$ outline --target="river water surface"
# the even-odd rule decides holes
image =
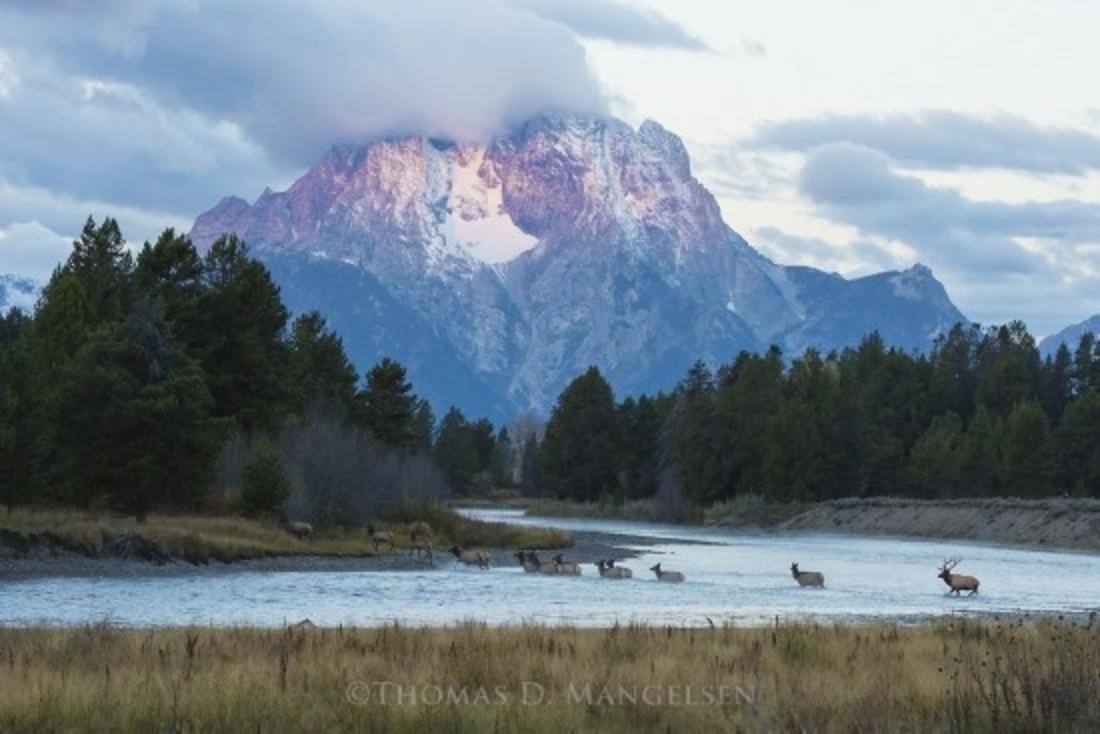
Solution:
[[[0,625],[41,623],[67,625],[106,622],[121,625],[278,625],[307,618],[320,625],[451,624],[473,620],[495,625],[529,623],[599,626],[630,622],[701,626],[709,623],[751,625],[780,620],[860,621],[889,620],[912,622],[946,614],[989,615],[1006,613],[1079,614],[1100,608],[1100,556],[1027,550],[945,541],[910,540],[822,535],[760,535],[721,530],[627,522],[524,517],[518,510],[470,510],[466,513],[484,519],[560,527],[633,546],[642,555],[620,563],[634,570],[634,580],[602,580],[590,565],[579,578],[562,578],[525,574],[510,557],[489,571],[456,568],[445,559],[436,570],[287,572],[250,570],[91,578],[41,577],[0,584]],[[948,555],[964,557],[958,571],[980,577],[981,589],[976,597],[947,597],[945,584],[936,577],[938,564]],[[799,589],[789,572],[790,563],[826,574],[826,590]],[[684,584],[658,583],[648,568],[657,562],[687,575]]]

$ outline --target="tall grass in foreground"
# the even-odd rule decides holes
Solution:
[[[103,627],[75,629],[0,629],[0,731],[359,731],[418,732],[552,731],[556,732],[841,731],[1090,732],[1100,730],[1100,651],[1097,630],[1047,623],[1030,626],[952,622],[913,628],[782,626],[772,629],[687,629],[628,627],[599,630],[527,627],[492,629],[472,624],[448,629],[236,629],[120,630]]]

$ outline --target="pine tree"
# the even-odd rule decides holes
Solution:
[[[319,402],[333,406],[349,416],[354,406],[358,376],[346,354],[341,338],[328,328],[324,318],[315,310],[297,317],[291,328],[289,377],[293,392],[296,409],[301,413],[310,403]]]
[[[1054,443],[1057,460],[1056,466],[1061,487],[1082,494],[1100,495],[1100,390],[1094,389],[1082,395],[1067,408],[1064,419],[1057,430]]]
[[[1064,343],[1059,346],[1053,358],[1048,357],[1042,366],[1040,372],[1039,395],[1041,404],[1052,424],[1060,421],[1067,405],[1071,399],[1073,387],[1072,382],[1072,356]]]
[[[358,409],[358,420],[381,442],[390,446],[411,447],[418,442],[414,427],[418,400],[406,378],[406,369],[396,361],[385,358],[373,367],[366,376],[366,387],[357,395]]]
[[[656,399],[642,394],[636,401],[632,398],[627,398],[617,407],[617,421],[619,433],[619,443],[617,464],[620,483],[626,497],[632,498],[652,497],[657,492],[659,475],[659,440],[663,424],[669,412],[670,399],[660,394]]]
[[[610,386],[596,367],[590,367],[584,374],[574,379],[562,392],[551,414],[540,449],[539,462],[541,482],[547,490],[558,496],[587,501],[593,501],[617,490],[616,465],[617,428],[614,397]]]
[[[911,452],[906,470],[909,485],[917,496],[937,498],[957,496],[962,489],[962,456],[963,428],[961,420],[953,412],[933,418],[928,430],[916,441]]]
[[[978,360],[979,377],[976,392],[977,403],[986,406],[994,416],[1006,417],[1019,402],[1037,398],[1040,357],[1033,338],[1028,334],[1022,322],[1016,321],[1009,324],[989,329],[979,349]]]
[[[424,399],[420,399],[417,404],[412,426],[415,447],[426,450],[432,450],[436,428],[435,423],[435,416],[430,403]]]
[[[240,492],[242,500],[250,513],[258,515],[267,514],[281,514],[281,510],[291,491],[291,486],[276,449],[269,443],[263,442],[255,449],[242,471]]]
[[[999,491],[1001,484],[1001,470],[1000,449],[997,439],[997,427],[994,420],[984,406],[979,406],[967,427],[961,446],[960,461],[961,483],[967,494],[989,495]]]
[[[1091,332],[1086,332],[1081,337],[1074,353],[1072,376],[1073,390],[1075,394],[1083,394],[1091,389],[1100,389],[1100,359],[1097,355],[1099,349],[1095,335]]]
[[[722,461],[717,444],[717,422],[714,379],[709,369],[702,361],[697,361],[677,388],[676,406],[671,418],[675,433],[675,455],[683,488],[689,497],[699,503],[711,502],[723,494],[725,485],[722,469]]]
[[[196,354],[207,376],[217,415],[231,418],[245,430],[272,428],[278,425],[290,410],[292,393],[287,375],[288,349],[283,340],[288,314],[270,274],[262,264],[248,257],[245,245],[233,234],[221,237],[212,244],[204,262],[205,288],[201,305],[202,312],[201,343],[195,345]]]
[[[955,413],[966,424],[974,413],[977,381],[976,365],[978,352],[982,337],[980,327],[975,324],[964,325],[960,323],[955,325],[947,334],[937,338],[932,353],[932,370],[930,390],[931,409],[934,414]]]
[[[814,414],[809,404],[799,396],[785,398],[776,414],[769,419],[763,438],[763,457],[762,478],[766,496],[771,500],[785,501],[814,499],[822,496],[826,469],[820,449],[821,440]]]
[[[1025,496],[1039,496],[1049,493],[1051,486],[1050,482],[1052,470],[1049,441],[1049,428],[1046,416],[1034,400],[1023,400],[1015,406],[1008,416],[1002,429],[1002,440],[1003,472],[1006,489],[1013,494]]]
[[[762,487],[763,445],[761,440],[769,420],[781,404],[783,392],[783,368],[781,352],[773,346],[764,357],[743,352],[739,355],[731,369],[723,372],[720,378],[716,399],[716,412],[719,449],[723,464],[722,473],[728,483],[728,492],[760,492]]]
[[[440,424],[438,435],[433,450],[437,464],[452,488],[461,491],[469,490],[479,469],[478,453],[472,428],[460,410],[453,406],[445,415]]]
[[[502,427],[496,435],[493,450],[491,465],[490,469],[495,487],[500,488],[508,488],[513,486],[515,482],[514,474],[516,465],[516,454],[511,437],[506,427]]]
[[[153,244],[146,242],[138,256],[135,271],[136,288],[139,292],[162,300],[165,319],[169,325],[174,339],[193,357],[200,358],[205,326],[202,310],[205,289],[203,260],[189,238],[169,228],[162,233]]]
[[[541,490],[539,460],[540,451],[537,438],[534,433],[530,433],[523,445],[520,460],[520,487],[523,494],[527,496],[534,496],[540,494]]]
[[[130,293],[128,278],[133,268],[133,261],[115,219],[107,218],[97,227],[90,216],[85,224],[80,236],[73,244],[73,249],[63,269],[73,275],[82,286],[84,298],[84,307],[90,323],[95,324],[120,320],[126,311]]]
[[[58,426],[56,479],[70,501],[86,504],[103,495],[114,505],[142,520],[148,511],[159,505],[194,506],[204,493],[223,434],[219,422],[211,418],[212,401],[198,366],[170,341],[163,321],[147,301],[138,301],[123,324],[105,324],[95,329],[75,357],[64,379],[58,407],[63,418]]]

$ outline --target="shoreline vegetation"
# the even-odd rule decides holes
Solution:
[[[52,731],[449,731],[870,731],[1085,732],[1100,729],[1098,627],[1045,621],[1027,625],[1019,620],[982,623],[952,619],[915,627],[788,625],[752,629],[721,627],[706,629],[630,626],[598,630],[557,627],[490,628],[470,623],[448,628],[387,627],[375,629],[315,628],[307,622],[276,629],[238,628],[122,629],[106,627],[0,629],[0,729],[11,732]]]
[[[980,498],[929,500],[892,497],[846,498],[815,502],[770,503],[758,496],[751,495],[713,505],[689,518],[689,524],[751,530],[894,536],[918,538],[962,539],[973,541],[1015,545],[1038,545],[1052,548],[1100,552],[1100,500],[1085,498]],[[622,503],[584,503],[558,500],[539,499],[513,502],[511,506],[524,509],[526,514],[536,516],[663,522],[660,507],[654,500],[635,500]]]
[[[378,555],[369,530],[359,527],[320,527],[311,538],[298,538],[275,520],[228,516],[152,514],[140,523],[129,517],[73,510],[21,509],[0,512],[0,558],[69,554],[95,559],[120,558],[160,564],[176,562],[204,565],[212,562],[231,563],[262,558],[313,556],[311,557],[366,558]],[[411,536],[414,527],[428,528],[437,555],[452,545],[471,547],[555,549],[573,546],[573,536],[565,531],[480,521],[464,517],[443,505],[405,505],[392,510],[377,528],[391,532],[398,552],[413,548]],[[382,546],[383,554],[396,550]]]

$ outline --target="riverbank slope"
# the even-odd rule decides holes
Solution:
[[[980,542],[1017,545],[1036,545],[1053,548],[1100,552],[1100,500],[1069,498],[1022,499],[1016,498],[977,498],[946,500],[922,500],[890,497],[848,498],[813,503],[770,503],[758,496],[748,496],[715,505],[698,514],[697,521],[703,525],[769,531],[787,531],[971,540]],[[526,510],[530,515],[662,522],[661,512],[651,500],[637,500],[622,504],[588,504],[549,500],[537,500],[527,503]]]
[[[940,500],[921,500],[897,498],[834,499],[802,507],[786,518],[777,513],[768,527],[779,530],[958,539],[1004,544],[1033,545],[1088,551],[1100,551],[1100,501],[1088,499],[1054,498],[1032,500],[1007,498]],[[734,513],[718,521],[722,526],[743,527],[759,526],[754,517]]]

